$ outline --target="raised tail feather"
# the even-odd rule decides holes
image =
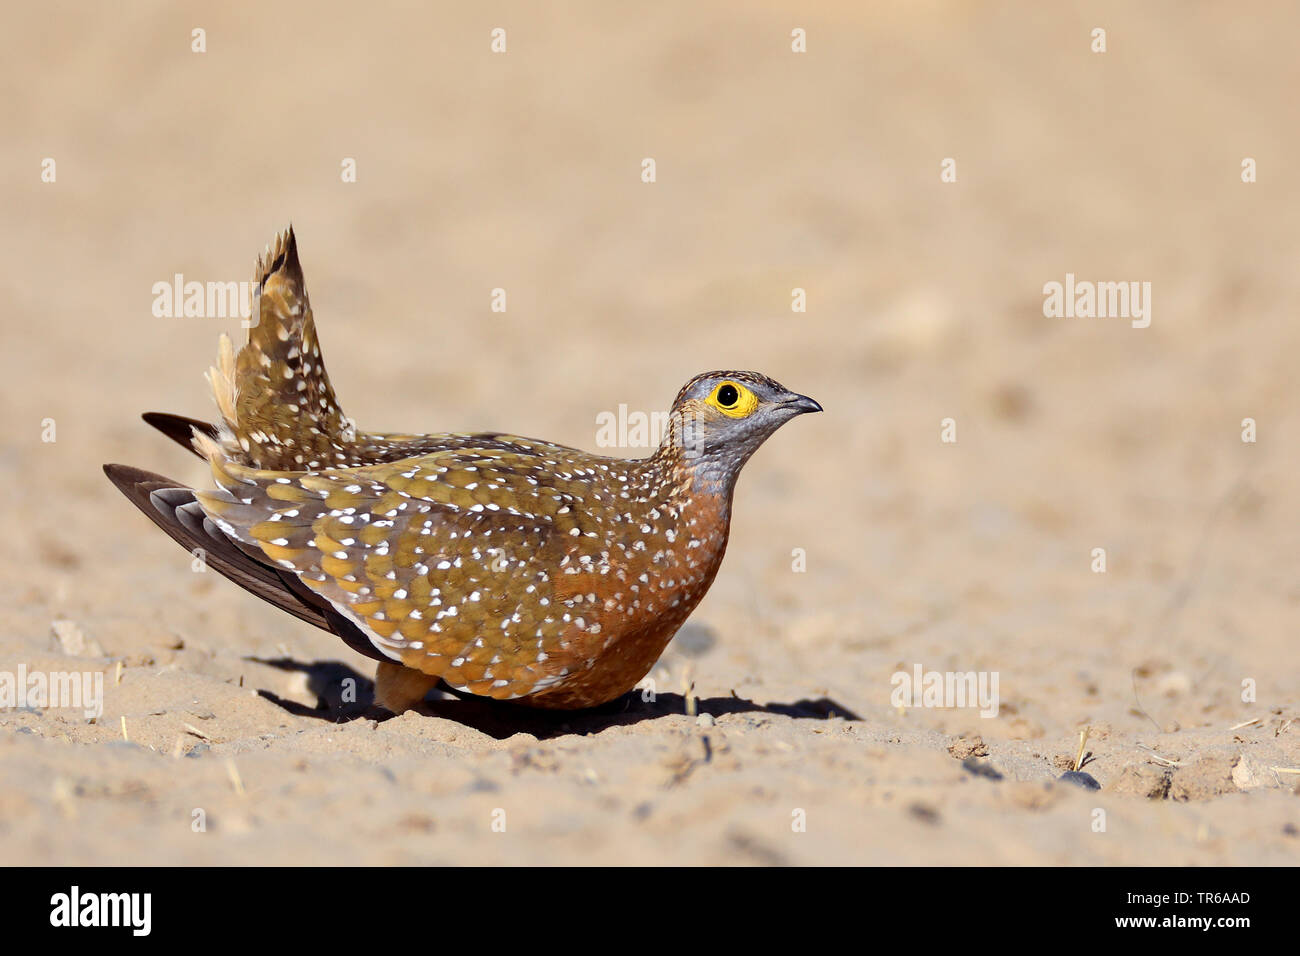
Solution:
[[[145,421],[200,457],[209,458],[214,453],[240,465],[267,471],[304,472],[339,467],[355,467],[411,457],[445,446],[448,437],[373,433],[361,434],[340,409],[324,366],[291,227],[257,261],[254,279],[259,312],[249,330],[247,343],[236,353],[228,335],[221,336],[217,361],[207,375],[219,412],[218,425],[170,413],[146,412]]]
[[[222,335],[217,362],[207,376],[221,414],[220,439],[223,451],[235,461],[258,469],[294,471],[315,470],[344,463],[356,435],[355,426],[341,412],[324,366],[292,228],[288,228],[257,260],[254,277],[258,307],[245,344],[236,355],[229,337]]]

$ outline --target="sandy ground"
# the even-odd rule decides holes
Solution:
[[[1261,5],[1245,17],[1219,4],[1026,3],[703,4],[452,7],[434,12],[411,5],[46,4],[4,12],[0,363],[4,407],[0,673],[87,671],[106,675],[102,717],[50,706],[0,710],[0,863],[58,863],[1291,864],[1300,851],[1300,710],[1296,362],[1300,199],[1295,5]],[[372,665],[331,636],[290,619],[190,563],[107,483],[99,464],[118,460],[201,483],[204,467],[138,420],[145,409],[212,414],[202,375],[229,320],[153,316],[154,282],[246,280],[256,250],[293,220],[332,377],[347,412],[369,429],[502,429],[594,449],[599,411],[662,409],[695,371],[753,367],[819,399],[828,411],[790,423],[748,465],[739,485],[730,551],[712,591],[654,670],[658,698],[625,700],[604,713],[549,718],[449,699],[383,722],[365,714]],[[1152,283],[1151,321],[1044,317],[1042,288],[1066,277]],[[894,705],[892,676],[922,668],[999,675],[1000,711]],[[1085,728],[1094,791],[1061,782]],[[339,701],[347,677],[362,688],[357,706]],[[507,28],[507,54],[489,52],[495,26]],[[1107,53],[1089,51],[1095,26],[1107,28]],[[206,29],[207,53],[190,52],[192,28]],[[793,28],[806,29],[808,53],[790,51]],[[642,158],[656,159],[657,182],[640,182]],[[1258,182],[1241,182],[1242,158],[1256,159]],[[807,290],[807,313],[791,312],[793,288]],[[943,158],[956,159],[957,182],[940,182]],[[509,292],[505,314],[489,308],[496,287]],[[357,160],[357,182],[340,181],[344,158]]]

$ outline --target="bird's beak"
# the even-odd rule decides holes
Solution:
[[[795,393],[789,393],[786,397],[781,400],[780,406],[791,411],[794,415],[813,412],[822,412],[823,408],[817,401],[809,397]]]

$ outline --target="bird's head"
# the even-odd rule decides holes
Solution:
[[[763,374],[746,371],[715,371],[694,376],[679,392],[673,404],[662,452],[678,454],[693,476],[697,487],[722,488],[729,490],[741,467],[761,444],[784,423],[802,413],[823,411],[821,405],[809,397],[793,392]]]

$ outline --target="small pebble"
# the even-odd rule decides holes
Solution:
[[[51,623],[51,634],[55,643],[64,655],[75,657],[101,657],[106,656],[102,647],[94,638],[88,638],[74,621],[67,619],[57,619]]]
[[[715,725],[716,721],[713,715],[706,713],[700,713],[697,717],[696,721],[698,726],[710,727]]]
[[[1057,779],[1062,782],[1067,782],[1088,790],[1098,790],[1102,789],[1100,783],[1088,773],[1079,771],[1069,771]]]
[[[86,649],[86,640],[84,634],[75,622],[65,619],[52,621],[51,632],[63,653],[69,656],[80,656],[84,654]]]

